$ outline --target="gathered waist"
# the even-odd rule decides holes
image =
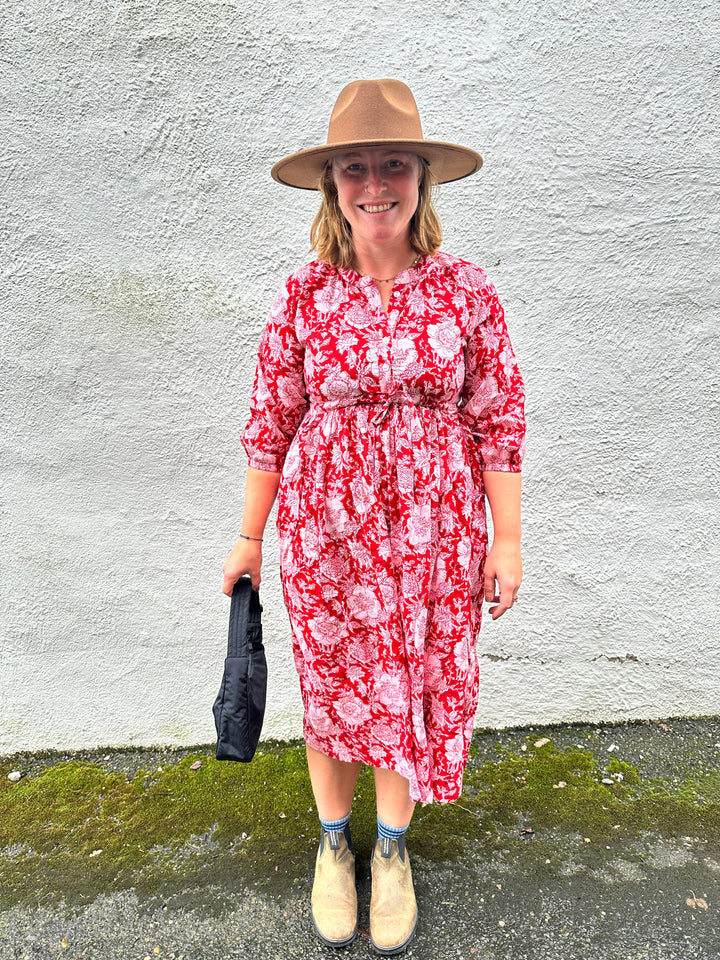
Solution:
[[[374,397],[343,398],[336,400],[323,401],[319,400],[312,400],[310,406],[310,412],[319,411],[325,412],[339,409],[358,408],[371,408],[376,409],[378,414],[387,412],[394,407],[411,407],[443,413],[458,413],[457,402],[450,400],[430,400],[421,397],[417,398],[407,394],[396,394]]]
[[[400,393],[396,394],[374,397],[345,398],[328,401],[312,400],[309,412],[318,411],[322,413],[343,409],[357,409],[366,408],[372,412],[368,422],[375,427],[381,427],[385,422],[393,409],[412,408],[420,410],[425,410],[442,415],[449,415],[456,420],[458,416],[458,407],[454,401],[431,400]]]

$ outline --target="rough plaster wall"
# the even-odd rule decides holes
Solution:
[[[2,26],[0,148],[2,171],[2,541],[0,687],[0,754],[24,748],[209,741],[213,734],[210,708],[221,672],[227,605],[219,590],[221,564],[239,529],[245,461],[237,439],[246,417],[256,347],[272,296],[288,272],[307,259],[307,232],[317,199],[273,183],[268,168],[280,155],[323,140],[330,108],[343,83],[360,76],[397,76],[409,82],[420,104],[426,136],[474,145],[486,158],[480,175],[442,189],[439,201],[448,250],[485,265],[501,294],[528,388],[529,448],[525,471],[525,579],[518,608],[482,630],[479,725],[720,713],[720,646],[717,621],[718,419],[717,376],[718,218],[717,16],[711,2],[547,0],[343,5],[335,16],[315,4],[203,2],[15,2],[6,5]],[[266,736],[300,733],[300,705],[278,577],[274,526],[269,524],[263,590],[271,681]]]

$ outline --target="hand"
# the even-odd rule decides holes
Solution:
[[[484,571],[484,580],[485,600],[496,605],[488,608],[493,620],[497,619],[513,605],[518,595],[518,589],[522,580],[522,564],[519,540],[504,540],[495,538],[486,560]]]
[[[223,577],[222,592],[229,596],[232,595],[233,588],[238,579],[245,575],[250,575],[252,586],[256,591],[260,587],[261,577],[262,549],[259,541],[245,539],[241,537],[236,543],[226,561],[222,569]]]

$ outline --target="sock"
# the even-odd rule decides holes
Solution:
[[[326,821],[319,817],[322,828],[327,832],[342,832],[348,826],[350,818],[350,811],[346,816],[337,820],[331,821]]]
[[[321,840],[321,852],[324,847],[326,836],[331,850],[335,850],[339,849],[340,843],[339,838],[340,834],[344,833],[348,847],[353,853],[353,847],[349,827],[350,811],[346,816],[337,820],[331,821],[326,821],[319,817],[322,829]]]
[[[405,860],[405,835],[410,823],[404,827],[398,828],[391,827],[384,823],[378,815],[377,820],[378,837],[381,841],[380,848],[380,856],[383,858],[390,858],[392,854],[392,844],[393,840],[397,841],[398,854],[403,863]]]
[[[391,827],[384,823],[378,815],[377,820],[377,830],[379,838],[388,839],[395,839],[399,840],[403,838],[410,824],[400,828]]]

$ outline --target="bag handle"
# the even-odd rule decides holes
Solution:
[[[231,601],[227,653],[227,657],[241,657],[250,655],[248,636],[249,628],[260,626],[262,606],[260,604],[258,591],[252,589],[250,577],[241,577],[234,585]]]

